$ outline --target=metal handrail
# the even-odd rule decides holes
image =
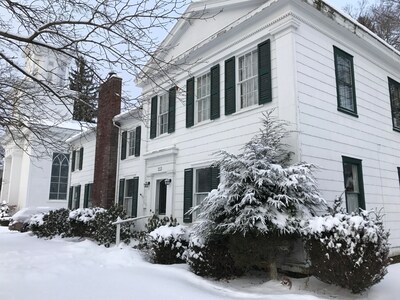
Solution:
[[[112,225],[117,225],[116,232],[116,245],[118,246],[120,243],[120,236],[121,224],[126,223],[133,222],[142,219],[151,217],[153,215],[149,215],[145,216],[137,217],[133,218],[125,219],[124,220],[119,217],[118,216],[117,221],[113,222]]]

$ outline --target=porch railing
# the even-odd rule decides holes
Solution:
[[[116,245],[118,246],[120,242],[120,236],[121,224],[125,223],[134,222],[138,220],[151,217],[153,215],[146,215],[148,216],[144,216],[132,218],[126,219],[120,219],[122,218],[118,217],[117,221],[112,223],[112,225],[117,225],[116,230]]]

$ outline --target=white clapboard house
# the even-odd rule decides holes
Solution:
[[[400,53],[357,22],[325,1],[301,0],[210,0],[192,2],[185,14],[189,19],[180,19],[160,46],[159,60],[174,63],[159,71],[150,61],[145,76],[139,77],[138,82],[145,100],[142,108],[114,116],[113,125],[119,132],[116,155],[114,201],[121,203],[132,216],[148,215],[153,212],[160,215],[173,215],[180,222],[192,223],[196,217],[185,213],[218,185],[218,170],[210,167],[214,159],[213,153],[223,149],[236,153],[261,127],[262,112],[273,109],[278,118],[290,122],[293,131],[288,142],[294,153],[293,162],[304,161],[319,166],[316,176],[322,196],[329,202],[346,190],[345,194],[347,210],[383,208],[385,226],[391,231],[390,241],[394,252],[400,250]],[[76,152],[85,147],[84,169],[72,172],[71,183],[75,207],[86,205],[94,172],[95,135],[90,132],[76,137],[70,141]]]

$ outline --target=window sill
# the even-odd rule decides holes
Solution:
[[[188,128],[195,128],[207,125],[208,124],[212,123],[216,120],[207,119],[209,120],[207,120],[200,122],[197,123],[190,127]]]
[[[172,133],[164,133],[162,134],[157,136],[151,139],[150,140],[150,141],[153,140],[161,139],[170,135]]]
[[[249,106],[241,109],[231,114],[231,116],[233,116],[240,115],[240,114],[255,110],[260,108],[264,106],[263,104],[256,104]]]
[[[133,160],[138,158],[141,156],[130,155],[132,156],[127,156],[124,160],[120,160],[122,161]]]
[[[393,127],[393,131],[400,132],[400,128],[398,127]]]
[[[341,112],[352,116],[357,118],[359,117],[357,113],[349,110],[344,109],[340,107],[338,107],[337,110]]]
[[[55,203],[64,203],[68,200],[64,199],[66,200],[56,199],[49,199],[48,202]]]

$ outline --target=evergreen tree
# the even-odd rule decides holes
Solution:
[[[239,154],[235,155],[221,150],[220,157],[216,164],[220,167],[221,180],[217,189],[212,191],[196,209],[200,210],[199,216],[200,220],[194,227],[194,236],[202,239],[206,245],[211,245],[219,240],[226,240],[227,248],[227,253],[233,260],[235,268],[239,270],[244,270],[255,265],[260,268],[267,264],[270,279],[278,279],[277,262],[290,252],[290,243],[301,234],[302,225],[318,211],[326,209],[326,203],[320,196],[312,173],[314,166],[306,163],[290,164],[290,154],[283,140],[289,133],[284,122],[276,120],[270,111],[264,114],[263,129],[247,143]],[[215,267],[212,260],[207,262],[213,269]]]
[[[97,85],[94,77],[94,73],[88,65],[86,60],[81,56],[76,62],[76,69],[71,70],[69,79],[70,83],[70,89],[77,92],[77,96],[74,101],[73,114],[73,119],[75,120],[89,122],[94,122],[96,108],[97,98],[96,100],[97,92]]]
[[[285,122],[277,121],[272,115],[272,110],[264,114],[263,127],[258,134],[247,143],[240,154],[235,155],[222,150],[218,163],[221,174],[221,182],[218,189],[212,191],[206,199],[196,209],[200,209],[200,221],[195,227],[196,234],[206,239],[213,234],[222,235],[240,233],[244,235],[248,233],[257,235],[280,234],[294,234],[299,232],[301,222],[315,215],[316,211],[326,208],[326,203],[320,196],[312,173],[313,165],[304,163],[299,163],[292,166],[289,161],[290,153],[283,144],[283,140],[288,134]]]

